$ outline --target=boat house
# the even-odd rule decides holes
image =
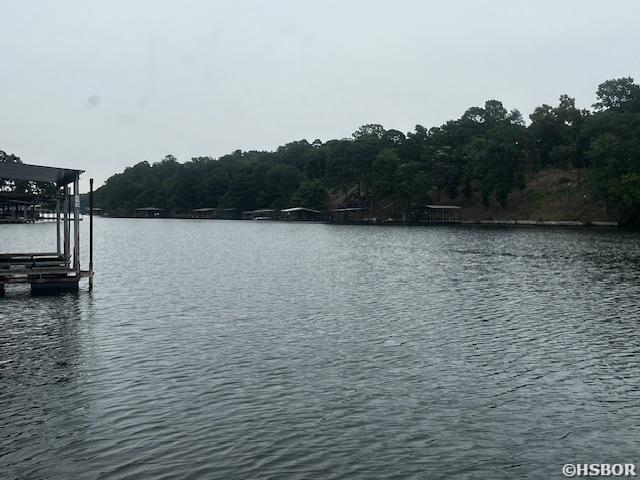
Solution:
[[[320,211],[302,207],[295,207],[281,210],[283,220],[292,221],[322,221],[326,219],[326,215],[322,214]]]
[[[12,195],[8,193],[0,193],[0,223],[34,223],[38,216],[36,209],[39,205],[31,201],[18,200],[10,198]]]
[[[363,215],[366,210],[365,208],[357,207],[350,207],[348,208],[340,208],[329,210],[329,212],[333,220],[338,223],[363,223]]]
[[[242,220],[276,220],[280,219],[280,211],[275,209],[257,209],[259,210],[247,211],[242,213]]]
[[[240,218],[240,213],[238,209],[232,208],[199,208],[197,209],[193,209],[191,215],[192,218],[205,219],[220,219],[235,220]]]
[[[424,222],[431,224],[438,224],[461,223],[461,207],[449,205],[425,205],[424,210]]]
[[[216,208],[196,208],[198,209],[193,209],[191,212],[191,217],[193,218],[206,219],[216,218]]]
[[[52,184],[55,188],[41,190],[41,193],[27,194],[16,194],[21,197],[29,194],[32,198],[26,201],[33,205],[40,203],[52,205],[55,210],[56,231],[55,251],[42,249],[35,252],[0,252],[0,294],[4,294],[6,284],[29,283],[32,291],[77,290],[81,278],[89,278],[90,289],[93,283],[93,216],[90,217],[89,247],[89,270],[81,270],[80,259],[80,204],[79,181],[82,171],[62,168],[14,163],[0,163],[0,178]],[[90,180],[91,189],[90,200],[92,205],[94,181]],[[12,192],[6,192],[2,195],[10,196]]]

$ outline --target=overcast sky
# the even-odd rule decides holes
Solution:
[[[26,1],[0,0],[0,149],[18,155],[24,162],[85,169],[100,186],[107,177],[143,160],[154,162],[171,153],[183,162],[194,156],[220,156],[235,150],[272,149],[291,140],[345,138],[363,123],[378,123],[407,132],[417,124],[432,127],[459,116],[468,108],[494,98],[528,116],[537,104],[555,104],[560,94],[569,93],[584,108],[593,103],[596,86],[606,79],[629,75],[640,81],[640,1],[537,0],[397,1],[306,1],[302,0],[236,1]]]

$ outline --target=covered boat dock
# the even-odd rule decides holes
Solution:
[[[317,210],[301,207],[294,207],[281,210],[282,215],[283,215],[282,219],[288,221],[322,221],[327,220],[328,216]]]
[[[424,222],[431,224],[438,224],[461,223],[461,214],[462,210],[461,207],[452,205],[425,205],[424,210]]]
[[[361,207],[350,207],[346,208],[339,208],[328,210],[334,222],[339,223],[363,223],[364,221],[363,215],[366,209]]]
[[[191,214],[191,218],[206,219],[218,219],[233,220],[240,219],[240,210],[233,208],[221,208],[208,207],[202,208],[193,209]]]
[[[0,194],[0,223],[34,223],[38,217],[38,214],[35,208],[39,205],[32,201],[19,200],[14,198],[8,198],[12,195]]]
[[[246,211],[242,213],[242,220],[280,220],[280,211],[275,209],[257,209],[259,210]]]
[[[80,201],[79,184],[80,174],[84,172],[79,170],[15,163],[0,163],[0,178],[52,184],[56,187],[44,193],[34,193],[32,202],[50,203],[55,205],[56,225],[56,251],[25,252],[11,253],[0,252],[0,295],[4,293],[6,284],[30,283],[33,292],[41,291],[78,290],[80,278],[89,278],[90,290],[93,285],[93,217],[90,215],[90,231],[89,270],[81,270],[80,261]],[[90,180],[91,189],[90,200],[92,208],[93,181]],[[4,192],[8,196],[12,192]]]

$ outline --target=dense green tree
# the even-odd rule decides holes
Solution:
[[[536,143],[535,147],[537,151],[536,158],[538,168],[550,166],[565,168],[577,167],[582,165],[580,152],[578,148],[578,139],[582,125],[588,113],[575,108],[575,99],[563,94],[559,99],[559,107],[552,107],[546,104],[536,108],[530,116],[532,122],[529,128],[532,140]]]
[[[358,128],[352,135],[354,139],[358,139],[368,137],[378,139],[382,139],[385,132],[384,127],[379,124],[367,124]]]
[[[602,111],[612,109],[633,111],[637,112],[640,107],[640,86],[634,83],[633,77],[624,77],[623,78],[608,80],[599,85],[596,93],[597,101],[593,106],[597,111]]]
[[[360,176],[357,167],[351,160],[350,152],[351,140],[332,140],[324,143],[324,148],[326,156],[326,177],[328,186],[333,189],[340,192],[343,198],[343,205],[348,207],[349,201],[349,194],[354,185],[359,183]]]
[[[325,185],[319,179],[307,180],[303,180],[291,199],[291,206],[296,207],[303,207],[315,209],[325,209],[329,198],[329,192]]]
[[[304,177],[302,173],[298,168],[285,164],[280,163],[271,167],[266,174],[266,185],[267,189],[265,199],[271,205],[280,208],[286,208],[289,204],[291,197],[295,193]]]
[[[592,198],[620,214],[622,221],[635,222],[640,220],[639,184],[640,168],[640,87],[629,77],[605,81],[598,87],[594,113],[577,107],[574,98],[561,95],[556,106],[543,104],[535,109],[526,126],[518,109],[508,110],[499,100],[488,100],[483,105],[469,108],[458,118],[428,129],[420,125],[407,134],[375,123],[362,125],[348,138],[310,142],[304,139],[287,143],[271,152],[238,150],[219,158],[199,157],[181,164],[171,154],[153,164],[142,162],[110,178],[96,193],[96,203],[111,213],[126,214],[141,206],[157,206],[181,213],[195,208],[220,206],[247,209],[262,207],[282,208],[294,205],[318,208],[328,202],[335,206],[368,206],[371,214],[382,205],[391,205],[396,210],[427,202],[471,200],[476,194],[487,207],[495,202],[506,207],[510,193],[525,190],[527,175],[544,168],[577,169],[588,180]]]
[[[429,193],[432,189],[432,180],[426,171],[423,163],[415,161],[410,161],[399,166],[395,178],[396,183],[395,190],[400,198],[409,206],[413,203],[426,204],[429,198]]]
[[[393,148],[386,148],[377,155],[372,167],[373,177],[373,193],[378,197],[392,196],[396,194],[397,180],[396,178],[398,170],[401,164],[401,159]]]
[[[232,175],[229,189],[222,197],[218,206],[228,208],[238,208],[244,210],[250,210],[261,207],[262,197],[251,172],[245,170],[234,172]]]

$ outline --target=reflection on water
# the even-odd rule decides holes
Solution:
[[[0,466],[11,465],[10,471],[20,478],[41,478],[51,467],[40,470],[37,459],[43,456],[53,458],[60,453],[57,446],[77,436],[82,436],[82,429],[90,428],[90,423],[84,414],[87,403],[86,390],[82,384],[82,369],[86,359],[85,344],[91,329],[91,299],[86,295],[68,293],[45,297],[31,297],[28,289],[19,288],[11,290],[5,299],[0,300],[2,327],[0,334],[0,404],[2,408],[2,433],[0,437]],[[10,474],[1,478],[13,478]]]
[[[0,303],[0,478],[515,478],[557,478],[564,463],[634,463],[640,450],[640,328],[639,281],[640,235],[633,232],[580,229],[352,227],[248,222],[97,219],[97,272],[95,292],[32,298],[28,291],[11,289]],[[28,226],[18,226],[2,239],[15,247]]]

